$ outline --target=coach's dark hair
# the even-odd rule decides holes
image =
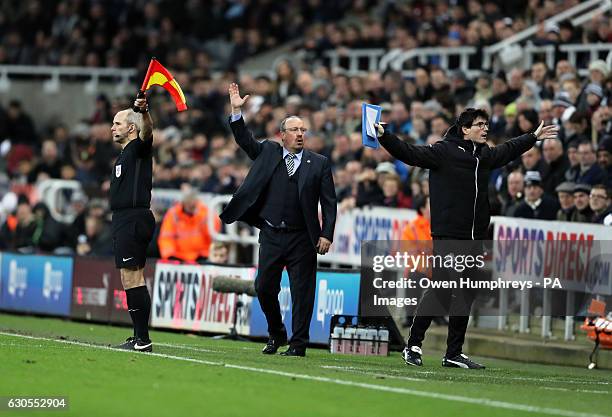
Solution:
[[[297,119],[302,120],[302,118],[296,115],[290,115],[282,120],[280,123],[280,131],[282,132],[286,130],[286,122],[291,119]]]
[[[488,121],[489,119],[489,115],[487,111],[483,109],[467,108],[456,118],[456,123],[459,128],[466,127],[471,127],[474,121],[478,118],[482,118]]]

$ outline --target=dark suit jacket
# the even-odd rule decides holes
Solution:
[[[238,144],[254,162],[246,178],[220,216],[222,221],[229,224],[239,220],[259,228],[261,221],[259,215],[263,201],[262,195],[277,165],[282,162],[282,148],[278,143],[268,140],[261,142],[256,141],[244,122],[244,118],[230,123],[235,139]],[[334,232],[337,208],[335,189],[329,160],[323,156],[305,149],[301,160],[298,184],[299,199],[310,239],[315,247],[320,236],[332,241]],[[321,204],[322,216],[322,227],[319,222],[318,209],[319,200]]]

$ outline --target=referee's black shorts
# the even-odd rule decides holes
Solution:
[[[145,266],[147,248],[153,236],[155,228],[155,220],[153,214],[149,209],[139,208],[133,209],[124,209],[113,212],[112,223],[113,248],[115,256],[115,263],[117,268],[141,268]]]

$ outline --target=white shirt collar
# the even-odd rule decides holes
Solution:
[[[301,152],[295,154],[298,160],[298,162],[301,162],[301,159],[303,155],[303,150],[299,151]],[[283,159],[287,158],[285,157],[290,153],[284,146],[283,148]]]

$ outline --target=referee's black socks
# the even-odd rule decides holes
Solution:
[[[137,338],[144,342],[149,342],[148,324],[151,306],[151,301],[147,286],[141,286],[126,290],[126,295],[128,307],[134,326],[135,336]]]

